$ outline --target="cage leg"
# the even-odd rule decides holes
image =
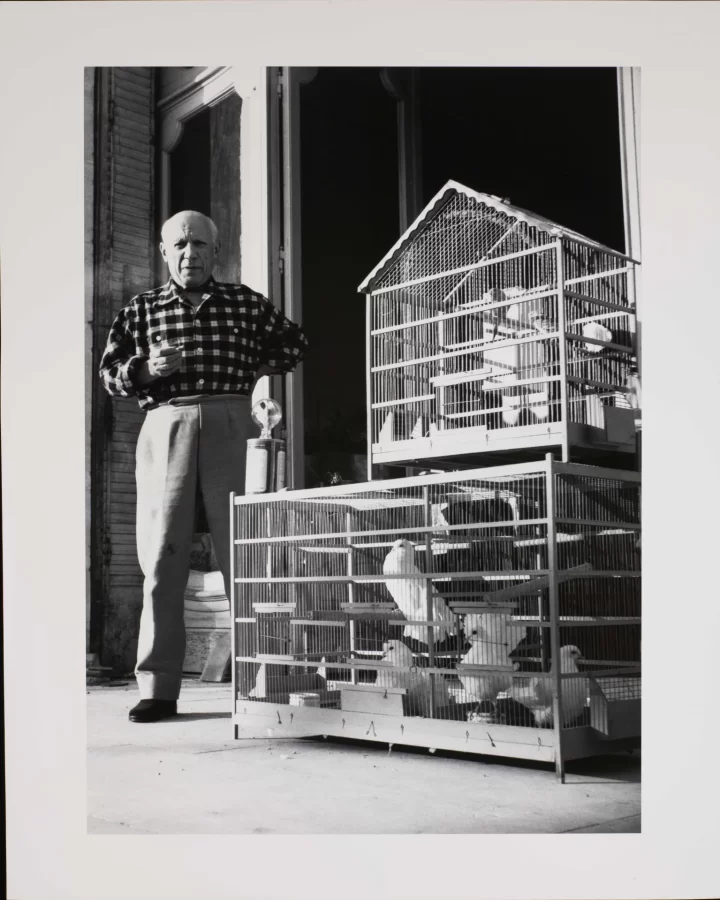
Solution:
[[[347,561],[347,575],[351,577],[354,573],[354,553],[352,533],[353,523],[351,513],[346,513],[345,522],[346,527]],[[349,625],[350,659],[354,662],[356,658],[356,637],[355,620],[350,618]],[[352,603],[355,602],[355,590],[352,581],[348,581],[348,602]],[[356,685],[358,677],[357,669],[351,668],[351,683]]]
[[[564,761],[561,750],[558,747],[558,751],[556,754],[555,763],[556,773],[557,779],[559,783],[564,784],[565,782],[565,768]]]

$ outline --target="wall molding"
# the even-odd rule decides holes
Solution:
[[[232,92],[241,93],[235,81],[236,74],[233,66],[210,67],[196,77],[193,82],[180,88],[157,103],[160,122],[160,147],[163,152],[170,153],[181,139],[186,121],[201,110],[219,102]]]

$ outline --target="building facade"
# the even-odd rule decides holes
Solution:
[[[364,367],[363,304],[353,293],[362,278],[413,220],[440,183],[454,177],[484,191],[519,190],[519,205],[560,203],[563,191],[556,188],[522,203],[522,179],[501,167],[519,141],[503,111],[512,102],[538,105],[529,94],[536,88],[550,98],[570,76],[551,69],[540,87],[527,70],[468,70],[255,68],[243,63],[223,67],[131,68],[87,68],[85,76],[85,144],[86,359],[87,649],[120,674],[134,666],[143,585],[135,548],[134,450],[143,415],[134,400],[110,400],[96,374],[113,316],[136,294],[167,279],[157,247],[161,222],[179,209],[196,208],[215,219],[224,241],[217,277],[243,282],[264,293],[310,333],[312,355],[292,375],[259,383],[256,395],[275,395],[284,407],[291,487],[310,486],[331,478],[363,480]],[[611,126],[593,134],[585,121],[570,122],[554,153],[544,157],[549,139],[542,122],[528,129],[526,112],[518,118],[529,143],[518,150],[517,160],[536,159],[539,172],[565,172],[576,157],[599,152],[598,174],[580,178],[564,192],[569,216],[576,201],[591,219],[566,223],[603,241],[591,228],[608,194],[607,221],[618,220],[618,248],[640,259],[639,194],[639,71],[619,68],[571,82],[585,100],[577,109],[601,109]],[[496,98],[493,116],[482,122],[473,105],[479,96]],[[606,169],[616,190],[599,183]]]

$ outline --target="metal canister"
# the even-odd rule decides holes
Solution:
[[[261,438],[248,439],[247,444],[245,494],[270,493],[284,489],[286,485],[286,441],[281,439]]]

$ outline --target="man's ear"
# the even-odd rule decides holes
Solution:
[[[167,256],[164,243],[160,241],[159,247],[161,255],[164,261],[167,261]]]
[[[214,255],[216,258],[219,256],[221,248],[221,239],[220,241],[219,237],[215,243],[214,251]]]

